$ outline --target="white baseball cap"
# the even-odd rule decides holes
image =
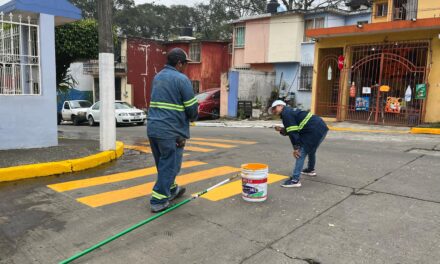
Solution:
[[[286,106],[286,103],[284,101],[280,100],[275,100],[272,104],[272,105],[268,110],[269,114],[272,114],[272,109],[277,106],[281,105]]]

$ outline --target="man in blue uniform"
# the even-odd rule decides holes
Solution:
[[[281,186],[286,188],[301,187],[300,177],[302,173],[309,176],[316,176],[315,168],[316,160],[316,152],[319,146],[325,138],[328,131],[328,127],[320,117],[305,111],[295,110],[287,106],[286,103],[280,100],[276,100],[272,105],[269,111],[273,114],[281,116],[283,122],[284,128],[279,127],[275,127],[276,132],[277,130],[282,135],[289,136],[291,142],[294,149],[293,155],[296,159],[296,163],[293,172],[292,177],[284,182]],[[307,168],[303,170],[303,168],[306,156],[308,156],[308,164]]]
[[[193,88],[190,80],[183,73],[189,60],[187,55],[182,49],[176,48],[170,51],[167,55],[167,64],[163,70],[157,74],[153,81],[151,99],[147,122],[147,133],[158,173],[158,177],[152,192],[152,196],[150,201],[151,211],[155,213],[165,210],[170,206],[170,201],[179,197],[185,192],[185,188],[180,187],[175,183],[175,179],[181,168],[183,152],[186,140],[190,138],[190,133],[189,128],[190,122],[196,120],[198,116],[198,102],[194,95]]]

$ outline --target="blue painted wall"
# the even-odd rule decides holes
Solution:
[[[229,81],[229,85],[228,106],[228,116],[231,117],[237,117],[238,99],[239,76],[239,72],[235,71],[230,71],[228,77]]]
[[[298,109],[299,108],[307,110],[310,109],[311,101],[311,91],[298,91],[300,72],[300,63],[296,62],[294,63],[283,63],[275,64],[276,76],[275,83],[276,87],[281,87],[285,89],[281,91],[285,95],[289,96],[294,93],[295,98]],[[279,85],[281,81],[281,86]]]
[[[358,21],[369,21],[370,24],[371,22],[371,13],[368,13],[364,14],[358,14],[354,15],[346,16],[345,21],[345,25],[356,25]]]
[[[56,80],[55,74],[56,70],[55,63],[55,47],[54,16],[41,13],[39,21],[40,26],[41,54],[41,95],[30,95],[10,96],[0,95],[0,136],[0,149],[34,148],[54,146],[58,144],[57,127]]]

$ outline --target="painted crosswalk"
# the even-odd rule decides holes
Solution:
[[[92,178],[67,182],[63,183],[48,185],[48,187],[58,192],[63,192],[100,185],[118,182],[124,181],[146,176],[155,175],[157,171],[156,167],[150,167],[144,169],[136,170],[120,173]],[[182,167],[183,169],[197,166],[206,165],[206,163],[198,161],[187,161],[182,163]]]
[[[47,187],[59,193],[65,193],[80,203],[95,208],[110,205],[142,197],[146,197],[151,194],[157,172],[155,167],[148,168],[95,177],[52,184],[48,185]],[[184,161],[182,164],[182,173],[176,178],[176,182],[180,185],[184,186],[200,182],[222,176],[229,176],[240,172],[240,168],[229,166],[213,166],[205,162],[199,161]],[[205,138],[193,138],[187,145],[186,150],[192,152],[198,152],[205,153],[221,149],[230,149],[238,147],[241,145],[250,145],[258,143],[256,142],[227,139]],[[242,185],[240,179],[220,187],[202,196],[204,199],[215,202],[223,200],[242,193]],[[148,142],[142,142],[135,145],[126,145],[126,149],[132,149],[146,153],[151,153],[151,149]],[[278,182],[289,177],[275,174],[269,174],[268,180],[268,184]],[[74,191],[79,189],[87,189],[86,193],[91,194],[87,196],[77,197],[82,193]],[[138,185],[132,186],[133,179],[137,179]],[[101,186],[106,186],[103,193]]]
[[[250,145],[258,143],[253,141],[237,140],[228,139],[212,138],[205,138],[195,137],[188,141],[184,151],[188,152],[192,152],[207,153],[215,151],[219,149],[230,149],[240,147],[240,145]],[[151,154],[152,152],[149,141],[144,141],[138,143],[134,145],[125,145],[126,149],[136,150],[144,153]]]
[[[154,185],[154,182],[150,182],[148,183],[128,188],[111,191],[89,196],[79,198],[76,200],[91,207],[98,207],[114,203],[145,196],[151,194],[152,189]],[[224,167],[220,167],[201,171],[187,174],[176,177],[176,181],[178,184],[183,186],[191,183],[200,181],[219,176],[226,175],[236,172],[240,171],[240,169],[226,166],[222,166]]]

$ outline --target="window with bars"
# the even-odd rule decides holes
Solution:
[[[388,3],[378,3],[377,5],[376,3],[376,8],[375,13],[376,17],[386,17],[388,14]]]
[[[299,85],[298,90],[303,91],[310,91],[312,90],[313,72],[313,66],[311,65],[303,65],[305,66],[301,66],[301,69],[299,81]]]
[[[196,80],[192,80],[191,83],[192,81],[193,90],[195,94],[198,94],[200,91],[200,81]]]
[[[189,53],[189,58],[194,62],[200,62],[201,58],[201,45],[198,41],[197,43],[192,43],[190,44]]]
[[[12,14],[6,15],[2,13],[0,15],[0,95],[37,95],[41,94],[40,87],[40,66],[39,43],[39,28],[37,24],[34,24],[30,17],[25,18],[20,15],[17,16]]]
[[[243,48],[245,45],[245,26],[241,25],[242,26],[237,26],[234,31],[235,39],[234,47],[239,48]]]
[[[324,28],[325,26],[325,18],[323,17],[318,17],[320,18],[306,19],[305,22],[305,30],[313,29],[318,28]],[[304,34],[304,42],[310,42],[313,40]]]

